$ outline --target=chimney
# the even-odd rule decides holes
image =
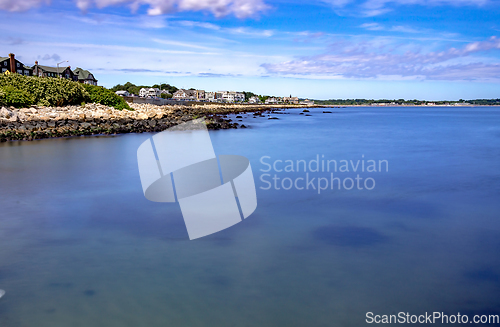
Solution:
[[[12,53],[9,54],[10,60],[10,69],[11,73],[15,73],[16,71],[15,59],[15,55]]]
[[[35,65],[38,65],[38,61],[35,61]]]

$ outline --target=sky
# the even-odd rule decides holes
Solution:
[[[99,85],[109,87],[129,81],[137,85],[170,84],[180,88],[195,88],[210,91],[226,90],[249,91],[263,95],[288,96],[317,99],[345,99],[350,98],[444,100],[500,98],[500,0],[163,0],[0,0],[0,57],[14,52],[17,59],[30,66],[37,60],[41,65],[54,66],[58,63],[90,70],[97,77]]]

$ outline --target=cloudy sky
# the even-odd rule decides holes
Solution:
[[[25,64],[32,65],[36,59],[41,64],[53,66],[66,59],[73,68],[80,67],[91,70],[102,85],[109,87],[119,83],[153,84],[163,82],[186,88],[193,87],[212,91],[225,89],[251,91],[261,94],[285,96],[290,95],[320,99],[339,98],[393,98],[445,100],[500,97],[500,0],[179,0],[0,0],[0,57],[12,52]]]

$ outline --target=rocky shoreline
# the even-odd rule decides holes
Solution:
[[[83,106],[49,107],[33,106],[29,108],[17,109],[12,107],[8,108],[4,107],[0,108],[0,142],[15,140],[30,140],[58,137],[107,134],[153,132],[159,132],[183,122],[198,118],[205,117],[208,129],[226,129],[242,127],[247,127],[227,119],[227,115],[248,112],[254,112],[257,116],[277,109],[298,108],[304,108],[308,106],[294,105],[284,105],[274,106],[264,105],[214,104],[192,105],[176,105],[160,106],[148,104],[131,104],[132,110],[119,110],[99,104],[87,104]]]

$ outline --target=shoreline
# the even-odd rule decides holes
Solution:
[[[207,127],[214,130],[225,129],[246,128],[246,126],[226,118],[230,114],[253,113],[258,116],[286,109],[324,108],[337,109],[354,107],[377,108],[408,108],[415,107],[436,108],[499,107],[491,105],[465,106],[453,106],[441,105],[429,106],[425,105],[389,106],[345,105],[342,106],[324,105],[317,104],[313,105],[219,104],[208,104],[192,103],[194,104],[170,105],[161,106],[150,104],[129,104],[133,110],[120,110],[100,104],[87,104],[83,106],[50,107],[36,106],[21,109],[0,107],[0,142],[19,140],[28,141],[40,139],[89,135],[102,135],[149,132],[160,132],[168,128],[193,119],[205,117],[207,121]]]
[[[248,105],[238,104],[170,105],[160,106],[149,104],[129,104],[133,110],[119,110],[99,104],[87,104],[83,106],[47,107],[34,106],[20,109],[0,107],[0,142],[19,140],[29,141],[39,139],[74,136],[91,135],[101,135],[148,132],[160,132],[168,128],[193,119],[205,117],[207,121],[207,128],[215,130],[219,129],[244,128],[247,127],[228,119],[226,115],[253,112],[259,115],[283,109],[320,107],[318,106],[296,105]]]

